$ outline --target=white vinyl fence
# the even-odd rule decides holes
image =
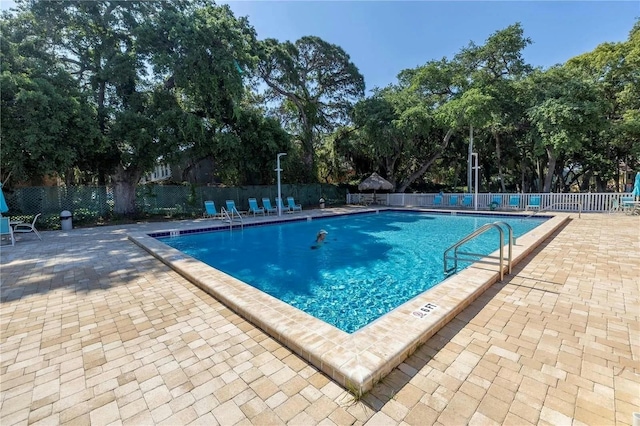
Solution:
[[[530,201],[531,197],[540,196],[540,210],[550,211],[583,212],[609,212],[614,206],[621,205],[622,197],[631,197],[630,193],[486,193],[479,193],[477,196],[477,210],[488,210],[492,201],[499,196],[501,202],[497,209],[506,209],[513,208],[510,204],[510,198],[514,196],[519,197],[517,209],[525,210]],[[375,201],[372,193],[362,194],[347,194],[347,204],[376,204],[397,207],[425,207],[462,208],[462,201],[464,197],[470,195],[475,198],[475,194],[459,193],[387,193],[375,194]],[[435,199],[437,195],[442,195],[442,203],[436,206]],[[450,204],[451,196],[457,196],[457,204]],[[464,206],[473,210],[476,204],[476,200],[472,199],[470,207]]]

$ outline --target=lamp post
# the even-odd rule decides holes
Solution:
[[[474,205],[474,210],[477,211],[478,209],[478,172],[479,168],[478,159],[478,153],[472,153],[471,157],[472,159],[471,166],[475,171],[475,184]],[[475,160],[475,167],[473,164],[473,160]]]
[[[277,204],[278,216],[280,217],[282,213],[282,207],[281,209],[282,204],[281,189],[281,181],[280,174],[282,170],[280,166],[280,158],[281,156],[285,156],[288,154],[284,153],[278,153],[277,156],[277,166],[275,170],[277,173],[277,187],[278,197]]]
[[[473,127],[471,124],[470,129],[469,137],[468,158],[468,168],[467,185],[467,189],[468,193],[472,193],[473,160]]]

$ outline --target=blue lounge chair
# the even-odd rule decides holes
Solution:
[[[529,210],[529,208],[536,209],[540,210],[541,206],[541,197],[539,196],[531,196],[528,203],[527,204],[525,210]]]
[[[248,199],[249,207],[249,212],[253,213],[254,218],[256,214],[260,214],[265,215],[265,211],[264,208],[258,206],[257,200],[254,198],[250,198]]]
[[[240,216],[242,212],[237,209],[235,205],[235,201],[233,200],[226,200],[226,206],[227,210],[230,215],[236,214]]]
[[[502,196],[498,195],[494,196],[493,196],[491,201],[489,205],[490,210],[492,210],[499,209],[502,205]]]
[[[515,209],[519,209],[520,207],[520,196],[518,195],[511,195],[509,199],[509,207]]]
[[[458,196],[456,195],[451,195],[449,199],[449,206],[457,206],[458,204]]]
[[[204,219],[205,218],[214,218],[219,216],[219,214],[215,206],[215,205],[214,201],[208,200],[204,202],[204,204],[205,210],[203,214]]]
[[[440,206],[442,205],[443,197],[442,195],[437,195],[434,197],[434,201],[433,205],[436,206]]]
[[[301,204],[296,204],[293,197],[287,197],[287,200],[288,206],[292,212],[298,211],[302,211],[302,207]]]
[[[9,237],[11,241],[11,245],[14,246],[15,244],[15,238],[13,233],[13,229],[10,224],[10,218],[8,217],[0,217],[0,238],[3,237],[7,236]]]
[[[280,208],[281,212],[291,212],[291,211],[290,207],[283,204],[282,199],[281,199],[277,197],[275,198],[276,202],[276,205]]]
[[[635,213],[636,206],[635,205],[635,197],[631,196],[623,196],[620,200],[620,204],[624,212],[629,215]]]
[[[610,206],[609,213],[615,212],[619,212],[620,210],[620,203],[618,199],[617,198],[613,198],[611,201]]]
[[[263,207],[267,215],[273,213],[277,214],[277,208],[273,207],[272,206],[269,198],[262,198]]]
[[[462,202],[462,206],[465,207],[471,207],[473,202],[473,196],[471,195],[465,195],[463,198]]]

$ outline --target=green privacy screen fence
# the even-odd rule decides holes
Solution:
[[[72,213],[74,225],[97,223],[100,218],[107,218],[113,216],[113,189],[109,186],[61,186],[59,187],[31,187],[5,191],[5,195],[9,208],[7,215],[28,221],[37,213],[43,213],[40,220],[43,228],[55,229],[60,227],[59,214],[66,209]],[[248,210],[248,198],[257,198],[261,204],[261,198],[270,198],[273,205],[277,196],[277,186],[218,187],[181,185],[174,186],[154,185],[146,185],[136,188],[136,203],[139,213],[143,215],[163,215],[173,217],[200,217],[204,209],[203,205],[205,200],[213,200],[218,208],[225,205],[225,200],[234,200],[239,209]],[[284,183],[281,187],[282,198],[293,196],[298,204],[310,207],[318,206],[321,196],[330,204],[345,204],[347,189],[328,184],[289,185]]]

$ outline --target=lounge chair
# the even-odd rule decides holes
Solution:
[[[473,196],[471,195],[465,195],[463,198],[462,202],[462,206],[465,207],[471,207],[473,202]]]
[[[623,196],[620,200],[620,204],[624,212],[629,215],[634,214],[636,210],[635,197],[631,196]]]
[[[256,214],[260,214],[265,215],[265,209],[261,207],[259,207],[256,199],[254,198],[250,198],[248,199],[249,207],[249,212],[253,213],[254,218]]]
[[[226,208],[230,216],[234,215],[232,214],[238,214],[236,215],[241,216],[244,211],[240,211],[236,208],[234,200],[227,200],[225,201],[226,205]]]
[[[511,195],[509,199],[509,208],[518,209],[520,208],[520,196],[518,195]]]
[[[458,203],[458,196],[456,195],[451,195],[449,199],[449,202],[448,206],[453,207],[457,207]]]
[[[620,211],[620,203],[618,199],[617,198],[613,198],[611,201],[609,212],[609,213],[618,212]]]
[[[204,219],[205,218],[215,218],[220,216],[216,208],[214,201],[208,200],[204,202],[204,204],[205,210],[203,214]]]
[[[267,215],[273,213],[277,214],[277,208],[273,207],[272,206],[269,198],[262,198],[263,208]]]
[[[13,233],[13,229],[10,225],[9,221],[9,217],[0,217],[0,237],[10,236],[11,244],[13,247],[15,244],[15,238]]]
[[[442,205],[443,197],[442,195],[436,195],[434,198],[433,206],[440,206]]]
[[[494,196],[493,196],[491,201],[489,205],[490,210],[494,210],[499,209],[502,205],[502,196],[498,195]]]
[[[287,200],[288,206],[292,212],[298,211],[302,211],[302,205],[300,204],[296,204],[293,197],[287,197]]]
[[[285,205],[284,204],[280,198],[276,197],[275,199],[276,203],[276,205],[280,208],[281,212],[291,212],[291,210],[289,206]]]
[[[37,220],[41,214],[42,213],[38,213],[34,218],[31,224],[25,223],[18,224],[14,225],[13,230],[13,234],[20,233],[29,233],[33,232],[40,240],[42,240],[41,236],[37,230],[35,226]]]
[[[530,208],[539,210],[541,207],[541,197],[539,196],[531,196],[526,206],[525,210],[528,211],[529,209]]]

